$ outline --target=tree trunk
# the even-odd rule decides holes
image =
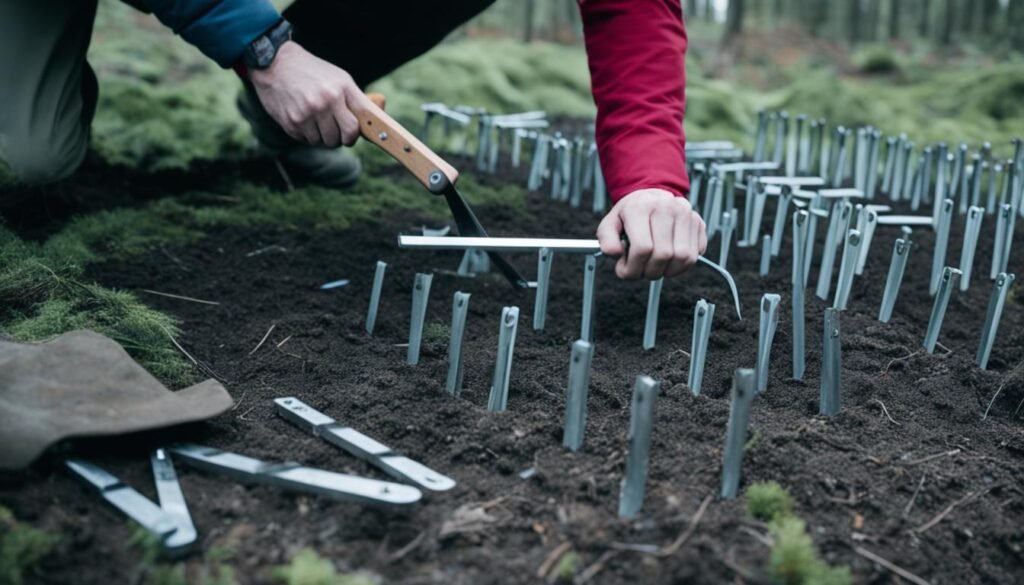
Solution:
[[[867,10],[866,29],[863,35],[865,39],[873,42],[877,40],[877,33],[879,25],[880,15],[880,6],[881,0],[867,0]]]
[[[729,0],[728,7],[725,30],[723,41],[728,42],[741,33],[743,29],[744,13],[744,0]]]
[[[687,0],[685,4],[684,11],[684,19],[688,20],[696,18],[697,12],[697,0]]]
[[[940,40],[940,44],[944,47],[951,47],[953,43],[953,35],[954,23],[956,19],[956,0],[946,0],[943,12],[943,19]]]
[[[861,38],[860,22],[861,14],[860,0],[847,0],[848,4],[848,18],[846,23],[849,43],[852,45],[856,44]]]
[[[1024,19],[1024,0],[1010,0],[1007,9],[1005,22],[1010,23],[1006,28],[1011,46],[1020,51],[1024,51]]]
[[[901,5],[899,0],[889,0],[888,5],[888,37],[890,41],[898,40],[900,37],[900,27]]]
[[[923,0],[921,4],[921,11],[919,16],[918,31],[919,36],[926,38],[930,37],[931,0]]]
[[[993,24],[998,17],[1001,10],[998,0],[982,0],[982,12],[980,18],[980,32],[987,37],[986,40],[991,40],[990,35],[994,32],[994,28]]]
[[[524,4],[525,10],[524,18],[523,41],[525,43],[531,43],[534,36],[534,14],[536,2],[535,0],[525,0]]]

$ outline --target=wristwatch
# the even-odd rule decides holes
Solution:
[[[267,69],[273,61],[279,49],[283,44],[291,39],[292,33],[292,25],[286,20],[282,18],[279,22],[262,35],[250,43],[237,63],[234,68],[239,75],[246,78],[248,71]]]

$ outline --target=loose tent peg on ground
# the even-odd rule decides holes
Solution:
[[[981,337],[976,357],[976,364],[983,370],[987,368],[987,364],[991,353],[1008,292],[1015,279],[1015,274],[1000,273],[995,280],[987,309]]]
[[[912,245],[907,239],[899,238],[895,242],[878,319],[882,322],[888,322],[891,318],[901,285],[907,262]]]
[[[388,264],[382,261],[378,261],[376,265],[365,326],[365,331],[372,336],[374,330],[379,306],[385,272]]]
[[[650,281],[643,339],[643,350],[649,350],[655,348],[658,325],[658,316],[662,287],[664,283],[664,277]]]
[[[696,303],[693,326],[691,352],[687,386],[695,396],[700,394],[707,354],[708,344],[716,305],[708,303],[703,298]]]
[[[504,411],[507,405],[510,378],[519,314],[519,309],[513,306],[503,308],[499,332],[498,345],[494,375],[489,397],[488,410],[493,412]]]
[[[448,357],[448,368],[446,382],[446,391],[457,397],[461,393],[464,370],[463,354],[462,350],[469,303],[471,294],[462,292],[455,292],[453,299],[452,321],[449,344]]]
[[[961,275],[960,270],[950,267],[944,267],[936,294],[935,300],[929,321],[923,345],[924,349],[929,353],[933,353],[935,348],[951,295],[956,285],[956,281]]]
[[[805,368],[805,293],[803,280],[805,256],[802,252],[807,242],[808,228],[810,214],[806,211],[795,211],[792,218],[793,244],[793,263],[791,277],[793,328],[793,378],[799,380],[803,379]]]
[[[563,446],[576,452],[582,447],[585,431],[587,403],[591,366],[594,348],[592,344],[583,340],[578,340],[573,344],[570,359],[567,391],[566,398],[566,409],[563,439]]]
[[[725,446],[723,453],[723,465],[721,487],[721,498],[726,499],[735,499],[738,491],[743,453],[746,440],[751,404],[756,392],[756,375],[753,369],[736,369],[733,378],[731,392],[730,410],[727,427]]]
[[[411,365],[418,365],[423,330],[433,274],[417,273],[415,276],[412,294],[412,304],[410,322],[409,339],[407,353],[407,363]]]
[[[642,508],[645,494],[650,448],[650,440],[654,419],[654,406],[660,383],[645,375],[641,375],[636,378],[632,395],[629,437],[629,447],[627,456],[625,473],[621,485],[619,507],[619,516],[623,518],[634,517]]]
[[[825,309],[823,340],[822,369],[820,387],[820,415],[833,416],[841,410],[842,372],[841,370],[841,310],[834,308]]]
[[[533,320],[533,328],[538,331],[543,330],[545,326],[550,286],[550,278],[554,255],[553,251],[548,248],[541,248],[538,252],[538,260],[537,283],[535,294],[535,300]]]
[[[765,294],[761,299],[760,321],[756,371],[757,379],[756,389],[759,394],[767,390],[770,356],[771,348],[778,323],[781,298],[778,294]]]

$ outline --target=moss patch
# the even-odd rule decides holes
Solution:
[[[313,550],[307,548],[298,552],[288,564],[277,567],[273,571],[273,575],[276,580],[287,585],[379,585],[380,579],[375,575],[365,572],[359,572],[347,574],[338,573],[331,562],[321,557]]]
[[[19,585],[24,582],[25,573],[37,571],[42,561],[58,544],[58,537],[38,529],[17,522],[8,509],[0,506],[0,585]]]
[[[792,515],[793,509],[793,501],[788,491],[776,482],[758,482],[748,487],[746,491],[746,504],[748,514],[756,519],[767,522],[775,519]]]

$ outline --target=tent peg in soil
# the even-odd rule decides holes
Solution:
[[[645,375],[641,375],[636,378],[634,386],[631,405],[631,414],[629,434],[629,448],[627,456],[625,474],[621,484],[618,515],[622,518],[630,518],[636,516],[643,507],[648,470],[651,434],[654,421],[654,404],[661,383]]]
[[[494,376],[489,396],[488,409],[493,412],[505,411],[507,404],[511,370],[520,309],[514,307],[504,307],[502,311]]]
[[[608,202],[606,185],[602,169],[600,163],[599,156],[595,155],[593,196],[592,210],[593,214],[602,215],[606,212]]]
[[[650,281],[646,315],[643,339],[643,349],[648,350],[653,349],[656,345],[656,340],[658,325],[658,317],[661,293],[664,282],[664,278],[660,278],[655,280]]]
[[[834,300],[833,307],[842,310],[847,308],[850,295],[862,244],[861,233],[855,229],[851,229],[847,236]]]
[[[459,396],[462,388],[464,369],[463,354],[462,350],[466,323],[470,298],[470,294],[459,291],[454,293],[453,302],[452,321],[448,353],[448,369],[446,381],[446,391],[454,396]]]
[[[590,381],[591,366],[594,348],[592,344],[583,340],[577,340],[572,347],[569,367],[563,446],[573,451],[577,451],[582,447],[585,431],[588,392]]]
[[[548,155],[552,137],[542,134],[537,139],[533,152],[527,183],[527,188],[530,192],[539,190],[548,171]]]
[[[696,303],[693,327],[690,363],[687,384],[694,396],[699,395],[701,390],[709,340],[715,308],[715,304],[709,304],[705,299],[701,299]]]
[[[863,274],[875,231],[877,226],[878,214],[874,209],[866,208],[863,213],[864,221],[859,224],[862,237],[859,253],[856,266],[855,274],[859,276]]]
[[[1005,240],[1009,225],[1013,223],[1012,210],[1010,204],[1001,204],[998,209],[997,214],[997,221],[993,245],[993,250],[990,274],[990,280],[994,280],[1000,272],[1005,272],[1002,256],[1005,248],[1003,241]]]
[[[970,205],[979,207],[983,205],[981,197],[982,178],[984,170],[986,166],[982,158],[978,153],[972,156],[971,168],[970,191]]]
[[[777,199],[776,215],[771,236],[771,256],[776,257],[780,255],[785,225],[787,219],[789,206],[792,199],[792,195],[791,190],[788,186],[784,186],[781,193]]]
[[[936,293],[939,285],[940,279],[943,275],[947,253],[949,235],[954,207],[954,203],[952,199],[945,199],[942,204],[938,218],[936,235],[929,292],[933,297]]]
[[[208,472],[223,474],[235,480],[254,484],[267,485],[297,492],[324,496],[335,499],[383,507],[390,507],[414,504],[422,498],[422,491],[412,486],[338,473],[293,463],[271,463],[211,447],[193,444],[178,444],[167,449],[175,456],[189,465]]]
[[[155,481],[158,503],[153,502],[100,467],[80,459],[69,459],[65,461],[66,467],[79,478],[98,490],[102,498],[133,520],[158,540],[161,554],[169,558],[174,558],[188,552],[197,540],[197,533],[176,475],[174,467],[165,450],[161,448],[155,450],[151,457],[151,465]]]
[[[701,215],[704,219],[706,223],[706,232],[708,240],[712,239],[718,232],[722,218],[722,214],[721,210],[722,204],[723,179],[712,174],[708,177],[706,191],[707,195],[704,202],[704,206]]]
[[[884,291],[878,319],[885,323],[889,322],[899,293],[912,244],[904,238],[900,238],[895,241],[892,257]]]
[[[412,294],[412,302],[409,337],[407,352],[407,364],[412,365],[417,365],[419,360],[423,329],[433,274],[417,273],[415,276]]]
[[[763,161],[767,138],[767,131],[769,118],[767,113],[763,110],[757,111],[757,123],[755,135],[755,145],[753,153],[753,161]]]
[[[309,433],[380,469],[392,477],[404,482],[411,483],[422,489],[439,492],[451,490],[457,484],[454,480],[427,467],[420,463],[394,451],[381,443],[351,427],[345,426],[334,419],[313,408],[295,397],[274,398],[275,411],[281,418]]]
[[[586,153],[585,144],[582,138],[577,137],[575,141],[574,151],[570,181],[570,190],[569,203],[572,208],[577,209],[581,207],[582,203],[582,176]]]
[[[540,331],[544,329],[546,320],[550,286],[550,277],[554,256],[553,250],[546,248],[541,248],[538,252],[537,286],[535,293],[535,299],[533,319],[533,326],[534,330]]]
[[[597,165],[598,157],[596,142],[591,141],[586,150],[584,164],[582,168],[581,189],[585,191],[592,190],[593,186],[595,172],[595,165]]]
[[[960,261],[960,268],[962,275],[960,282],[960,292],[968,290],[973,270],[973,266],[977,243],[984,214],[984,209],[976,206],[970,206],[967,212],[966,222]]]
[[[751,405],[756,392],[756,375],[754,370],[741,368],[735,371],[732,383],[730,408],[723,459],[723,464],[721,488],[721,498],[726,499],[736,499],[741,473],[742,460],[746,439]]]
[[[365,328],[367,333],[372,335],[374,330],[379,307],[380,300],[384,278],[387,266],[387,263],[379,260],[376,265],[367,314]]]
[[[842,374],[841,363],[841,310],[834,308],[826,308],[824,320],[822,366],[820,389],[820,415],[833,416],[841,410]]]
[[[766,391],[768,384],[768,376],[771,348],[778,323],[781,298],[779,294],[765,294],[761,301],[759,335],[756,372],[757,378],[756,388],[758,393],[762,393]]]
[[[1011,204],[1010,214],[1006,222],[1002,240],[1001,239],[1002,248],[999,253],[999,269],[997,273],[1002,272],[1007,272],[1009,257],[1012,250],[1012,245],[1014,236],[1016,221],[1016,211],[1020,203],[1020,201]]]
[[[841,201],[833,204],[830,215],[830,219],[826,234],[817,284],[816,293],[820,299],[827,300],[831,287],[832,276],[834,269],[836,252],[842,234],[846,233],[845,226],[848,222],[849,216],[852,211],[852,206],[847,202]]]
[[[882,193],[886,194],[890,193],[892,184],[893,172],[894,172],[898,145],[898,138],[894,136],[889,136],[885,142],[885,154],[881,190]]]
[[[598,254],[590,254],[585,257],[584,275],[580,338],[589,342],[593,342],[594,332],[594,321],[596,297],[596,268]]]
[[[996,278],[990,298],[978,350],[976,356],[976,362],[979,368],[985,371],[990,356],[1009,289],[1015,280],[1015,274],[1000,273]]]
[[[933,353],[935,348],[952,292],[956,285],[956,281],[961,275],[960,270],[950,267],[945,267],[941,276],[923,345],[924,349],[929,353]]]
[[[732,244],[735,221],[735,215],[730,212],[724,212],[721,217],[721,234],[720,245],[719,264],[722,268],[727,270],[730,249]]]
[[[476,249],[466,249],[457,269],[458,276],[472,277],[478,274],[482,274],[489,273],[491,268],[490,257],[483,251]]]
[[[813,258],[814,246],[817,236],[818,219],[829,217],[828,208],[828,201],[819,195],[812,200],[809,209],[809,215],[807,231],[803,253],[803,276],[802,280],[804,289],[808,287],[811,268]]]
[[[805,370],[805,292],[803,282],[805,256],[802,252],[806,243],[810,213],[806,211],[795,211],[792,217],[793,245],[794,250],[791,277],[793,332],[793,379],[802,380]]]
[[[771,264],[772,236],[765,234],[762,239],[761,254],[759,269],[759,275],[762,277],[767,277],[770,271]]]

